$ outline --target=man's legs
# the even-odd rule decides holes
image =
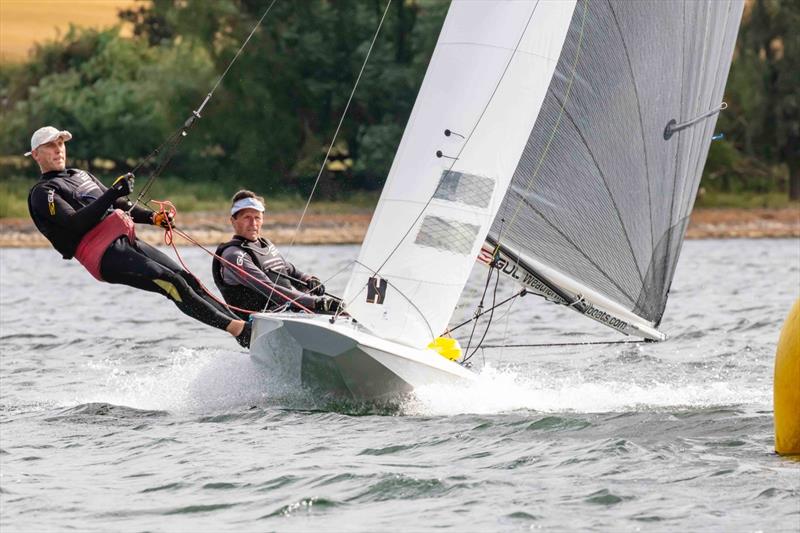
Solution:
[[[159,293],[171,299],[183,313],[213,327],[225,330],[235,335],[241,332],[243,323],[223,306],[219,304],[207,295],[189,273],[184,272],[177,264],[164,254],[148,244],[138,241],[134,244],[129,243],[127,238],[120,238],[113,243],[104,254],[101,263],[101,273],[105,281],[116,284],[122,284],[147,291]]]

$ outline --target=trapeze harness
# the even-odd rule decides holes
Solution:
[[[135,238],[134,222],[151,223],[152,211],[139,207],[132,207],[127,198],[117,198],[115,190],[106,188],[90,173],[76,169],[46,172],[29,193],[29,211],[37,227],[61,254],[64,259],[76,258],[96,279],[110,283],[121,284],[161,294],[171,299],[183,313],[213,327],[224,330],[236,317],[223,306],[208,295],[197,280],[168,257],[153,247]],[[129,209],[130,216],[122,210]]]
[[[291,282],[290,278],[304,279],[306,275],[296,269],[292,264],[285,261],[273,244],[266,239],[260,238],[256,241],[249,241],[237,235],[231,240],[217,247],[212,264],[213,279],[227,303],[235,307],[253,310],[274,309],[287,302],[286,293],[297,300],[299,304],[313,309],[314,305],[313,297],[303,293],[298,294],[297,289]],[[221,257],[241,267],[241,262],[232,256],[230,249],[234,248],[244,251],[258,269],[264,272],[276,289],[275,294],[270,298],[271,288],[267,286],[255,288],[253,284],[247,285],[244,278],[240,284],[229,284],[224,280],[223,269],[228,268],[238,279],[243,277],[233,268],[222,264]],[[240,317],[244,314],[236,312]]]
[[[70,168],[62,171],[53,171],[43,174],[40,180],[31,190],[28,198],[29,212],[38,229],[66,259],[76,258],[92,276],[99,280],[104,281],[100,271],[101,260],[105,252],[114,241],[125,235],[131,243],[135,240],[134,222],[149,223],[153,213],[147,209],[136,207],[131,210],[130,216],[122,210],[132,206],[126,198],[116,198],[114,191],[107,189],[91,174],[83,170]]]

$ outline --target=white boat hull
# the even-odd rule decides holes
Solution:
[[[312,316],[292,313],[262,314],[253,315],[253,329],[250,348],[252,358],[267,367],[272,379],[286,386],[307,389],[316,395],[357,400],[384,400],[402,396],[419,387],[436,384],[467,384],[476,378],[472,372],[429,349],[418,349],[376,337],[348,318],[341,318],[331,325],[329,316]]]

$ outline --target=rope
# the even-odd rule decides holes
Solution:
[[[325,155],[312,188],[289,245],[289,250],[291,250],[316,189],[340,130],[354,95],[359,83],[380,31],[392,0],[388,0],[384,11],[370,45],[358,75],[344,109],[339,120],[337,127]]]
[[[156,179],[163,171],[176,151],[179,144],[188,134],[196,119],[201,118],[201,113],[206,105],[211,99],[215,91],[226,76],[252,37],[274,5],[277,0],[272,1],[253,28],[248,36],[239,48],[223,73],[198,107],[187,119],[182,126],[177,129],[157,148],[136,165],[131,172],[134,174],[151,159],[159,154],[164,147],[168,148],[165,156],[150,175],[146,183],[128,211],[129,213],[146,196]],[[149,204],[145,199],[144,203]]]
[[[488,333],[491,326],[494,314],[495,305],[500,276],[499,270],[497,270],[496,275],[495,284],[493,292],[493,305],[489,311],[490,315],[485,329],[482,336],[474,350],[463,359],[461,363],[466,364],[475,354],[481,347]]]
[[[193,274],[182,258],[174,242],[173,236],[173,232],[178,230],[167,220],[167,226],[165,229],[165,235],[164,239],[166,244],[172,248],[179,262],[185,271],[189,273],[196,281],[206,294],[216,302],[228,309],[241,312],[247,314],[252,314],[258,312],[253,310],[243,309],[229,304],[216,297],[201,281],[197,276]],[[168,207],[173,213],[177,213],[173,204],[169,201],[164,201],[152,200],[152,202],[157,204],[160,208],[160,212],[166,212],[164,207]]]
[[[471,318],[451,328],[448,328],[442,335],[448,335],[452,332],[475,320],[481,316],[492,311],[492,310],[505,304],[519,297],[523,296],[527,294],[527,290],[523,288],[521,291],[498,303],[491,308],[481,312],[475,315]]]
[[[513,60],[535,12],[536,8],[535,6],[528,19],[502,72],[491,94],[484,107],[472,128],[466,137],[462,135],[456,134],[460,137],[464,138],[464,142],[455,157],[450,157],[453,161],[445,174],[446,175],[450,173],[469,142],[484,116],[508,70]],[[378,268],[374,270],[363,265],[364,267],[373,272],[373,275],[378,275],[385,265],[394,255],[419,221],[433,200],[439,186],[437,186],[420,211],[417,216],[397,243],[388,254]],[[365,287],[362,287],[346,305],[350,305],[354,301],[363,293]],[[445,131],[445,135],[449,136],[448,132],[453,133],[449,129]],[[423,314],[423,318],[427,324],[427,319]]]
[[[477,327],[478,319],[483,313],[483,307],[487,290],[491,281],[492,274],[495,274],[495,269],[490,268],[488,271],[482,295],[472,319],[473,324],[467,344],[466,352],[469,352],[474,334]],[[448,330],[448,334],[453,330]],[[492,307],[489,311],[493,311]],[[463,362],[466,362],[466,357]]]
[[[537,176],[543,162],[549,151],[550,146],[558,129],[563,116],[566,104],[570,96],[577,68],[577,64],[582,46],[584,32],[584,28],[588,10],[588,0],[584,0],[584,9],[579,36],[572,68],[572,74],[568,83],[564,98],[557,118],[548,140],[533,172],[528,180],[524,193],[521,194],[514,212],[508,224],[509,229],[512,226],[516,218],[522,207],[523,201],[523,195],[530,191],[534,181]],[[502,235],[498,235],[495,254],[499,248]]]
[[[604,341],[593,341],[564,343],[549,343],[527,344],[515,344],[493,345],[484,345],[480,348],[490,349],[503,348],[515,348],[538,347],[553,347],[574,346],[597,345],[628,344],[637,344],[651,342],[645,339],[638,339],[636,340]]]
[[[300,304],[294,299],[275,289],[275,285],[269,285],[238,266],[228,261],[205,247],[189,235],[175,227],[167,217],[166,221],[167,225],[165,229],[165,243],[172,248],[182,267],[195,278],[203,290],[214,300],[227,308],[248,314],[258,313],[259,311],[244,309],[230,305],[216,297],[191,271],[182,258],[174,242],[173,233],[177,234],[201,249],[213,257],[218,259],[227,266],[243,276],[266,288],[272,289],[270,300],[273,293],[276,294],[286,300],[285,305],[293,305],[307,313],[314,314],[313,311]],[[151,200],[159,206],[161,212],[177,214],[177,210],[171,202],[165,201]]]
[[[310,314],[315,314],[313,311],[298,303],[296,300],[276,289],[274,284],[270,285],[255,277],[239,267],[221,257],[205,247],[186,233],[173,227],[173,229],[177,234],[201,249],[213,257],[217,258],[228,267],[232,268],[238,273],[266,288],[271,289],[270,300],[272,295],[276,294],[285,300],[287,304],[292,304],[299,308],[303,311]]]

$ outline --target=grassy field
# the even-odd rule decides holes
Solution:
[[[771,209],[793,207],[800,208],[800,202],[790,202],[787,192],[753,193],[737,193],[709,192],[699,196],[695,204],[695,208],[732,208],[751,209],[762,208]]]
[[[216,183],[192,183],[173,178],[161,178],[151,190],[150,197],[159,200],[170,200],[180,212],[217,211],[226,211],[230,206],[230,198],[232,194]],[[0,218],[28,218],[27,199],[28,192],[34,183],[33,179],[14,178],[0,181]],[[322,214],[342,214],[369,211],[377,204],[378,193],[356,192],[343,199],[335,201],[324,200],[312,201],[310,212]],[[303,209],[307,198],[296,195],[283,194],[266,198],[267,209],[272,212],[283,212]]]
[[[65,33],[70,24],[87,27],[104,28],[118,23],[118,11],[123,8],[142,5],[134,0],[0,0],[0,63],[26,61],[29,52],[35,43],[55,38],[60,33]]]
[[[172,178],[160,178],[151,191],[150,197],[160,200],[171,200],[180,212],[223,211],[229,208],[231,192],[217,183],[194,183]],[[695,208],[775,209],[793,207],[800,209],[800,202],[790,202],[786,193],[767,193],[763,194],[706,192],[698,198]],[[34,183],[34,179],[13,178],[0,181],[0,218],[28,217],[27,202],[28,191]],[[356,192],[345,198],[336,201],[324,200],[313,200],[310,208],[312,212],[323,214],[344,214],[371,211],[378,199],[378,193]],[[302,209],[307,201],[304,196],[285,194],[266,198],[268,211],[283,212]]]

